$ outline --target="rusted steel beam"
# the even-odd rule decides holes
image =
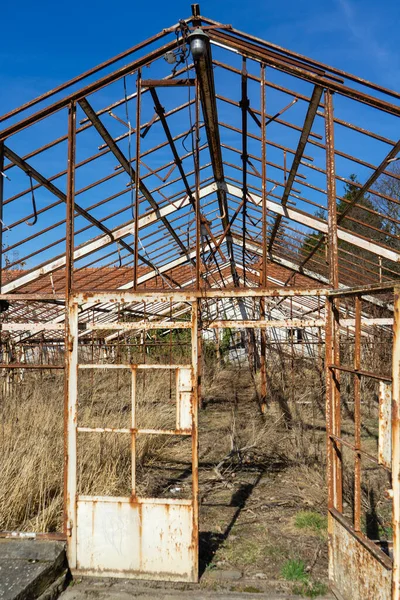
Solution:
[[[325,355],[326,396],[327,462],[328,510],[335,508],[341,513],[342,509],[342,490],[341,451],[340,442],[334,440],[334,436],[340,437],[340,396],[339,381],[334,377],[335,373],[329,369],[328,365],[339,362],[339,329],[337,320],[338,312],[334,300],[327,298],[325,306],[326,321],[325,332],[325,342],[326,346]],[[335,188],[334,163],[333,117],[330,92],[326,92],[325,101],[325,131],[327,150],[326,158],[327,162],[328,210],[328,229],[332,228],[330,232],[329,257],[329,282],[332,287],[339,287],[337,279],[337,234],[336,211],[336,196],[333,192]],[[331,523],[329,521],[329,537],[328,544],[330,573],[332,569],[333,553]]]
[[[347,440],[343,438],[334,435],[330,435],[331,439],[336,443],[338,443],[342,444],[350,449],[354,452],[358,452],[356,446]],[[379,465],[379,462],[377,458],[369,453],[362,449],[359,452],[365,457],[372,462],[377,465]]]
[[[357,203],[369,190],[372,185],[385,170],[392,159],[396,158],[400,150],[400,139],[383,160],[379,166],[364,184],[359,189],[348,203],[345,209],[337,217],[337,223],[340,223]],[[316,253],[323,243],[323,239],[321,238],[314,247],[310,254],[302,262],[303,266]]]
[[[141,70],[139,69],[137,74],[137,78],[136,82],[137,88],[136,115],[136,139],[135,150],[136,172],[133,172],[131,160],[127,161],[125,157],[116,144],[109,146],[114,155],[116,150],[118,155],[119,153],[124,161],[124,165],[121,164],[125,170],[128,168],[128,173],[130,176],[130,184],[132,196],[131,199],[133,204],[133,193],[132,186],[134,181],[134,208],[132,205],[132,210],[134,210],[134,247],[133,270],[133,289],[137,290],[138,279],[139,237],[139,213],[140,209],[139,200],[139,190],[143,184],[140,179],[140,142],[141,138],[140,133],[142,95],[142,87]],[[97,116],[98,121],[95,122],[99,128],[101,122]],[[105,128],[100,127],[103,134],[106,133]],[[130,149],[130,137],[128,140],[128,146]],[[135,443],[135,439],[133,436],[132,443]],[[148,193],[153,200],[156,205],[152,195]]]
[[[362,286],[348,287],[344,287],[341,289],[328,290],[327,295],[331,297],[350,296],[355,296],[360,293],[373,292],[379,292],[392,291],[398,284],[398,279],[393,280],[381,283],[373,284]]]
[[[202,285],[201,276],[201,265],[200,261],[201,255],[201,243],[202,239],[201,224],[200,181],[200,142],[199,129],[201,101],[200,96],[200,85],[197,78],[195,92],[195,122],[194,126],[195,134],[195,139],[193,147],[195,187],[195,247],[196,259],[195,282],[196,291],[200,290]],[[198,338],[196,342],[196,348],[194,345],[194,340],[192,337],[192,349],[196,354],[196,361],[197,359],[196,369],[200,367],[202,343],[201,334],[197,331]],[[197,394],[196,399],[196,408],[201,401],[201,375],[195,381]],[[199,314],[197,309],[196,315],[193,313],[192,317],[196,324],[197,329]],[[192,335],[195,333],[193,329]]]
[[[134,223],[131,222],[124,226],[111,231],[113,237],[111,239],[109,234],[99,237],[78,247],[74,252],[74,260],[80,259],[121,238],[134,232]],[[65,256],[61,256],[52,261],[43,264],[29,272],[3,286],[6,294],[41,277],[42,275],[51,273],[61,268],[65,265]],[[183,197],[178,199],[167,206],[162,208],[158,211],[150,212],[139,218],[139,229],[156,222],[159,215],[168,215],[188,205],[188,199]],[[200,190],[200,197],[204,197],[215,191],[215,184],[206,186]],[[30,294],[21,296],[25,299],[35,299],[35,295]],[[49,295],[50,298],[57,298],[58,296]],[[15,294],[9,294],[13,299]],[[163,268],[160,267],[159,271],[163,272]]]
[[[334,119],[334,123],[342,125],[342,126],[392,146],[397,142],[393,140],[366,129],[345,121],[336,117]],[[266,82],[266,86],[277,90],[304,101],[309,102],[310,98],[309,97],[285,87],[279,86],[269,81]],[[232,66],[217,60],[213,60],[213,64],[229,71],[240,75],[240,70],[239,70]],[[251,74],[247,75],[251,80],[261,82],[260,78]],[[323,112],[317,112],[317,116],[324,117]],[[289,125],[290,124],[279,120],[276,121],[285,125]],[[317,133],[314,137],[321,138]],[[222,97],[218,96],[218,98],[223,99]],[[320,104],[320,108],[324,106]],[[229,102],[233,102],[230,99]],[[293,127],[297,127],[291,124]],[[256,114],[258,114],[255,110]]]
[[[176,24],[174,26],[164,29],[159,33],[130,48],[87,71],[64,83],[36,98],[0,117],[0,122],[4,121],[16,115],[33,106],[72,86],[119,61],[166,36],[167,35],[174,32],[176,28]]]
[[[193,302],[197,299],[206,298],[212,299],[223,298],[248,298],[273,297],[271,298],[302,296],[320,296],[325,297],[327,290],[322,288],[286,287],[282,287],[268,288],[263,290],[258,287],[250,288],[229,289],[227,288],[221,289],[205,289],[198,291],[194,290],[182,291],[167,290],[161,291],[155,290],[151,291],[139,290],[133,293],[130,288],[116,290],[112,292],[98,292],[94,291],[74,292],[74,299],[79,305],[87,303],[96,304],[106,302],[112,305],[116,303],[143,302]]]
[[[70,362],[71,344],[71,337],[74,325],[71,321],[70,301],[73,282],[74,256],[74,227],[75,205],[75,174],[76,152],[76,102],[71,102],[68,115],[68,138],[67,171],[66,219],[66,240],[65,263],[66,274],[65,279],[65,295],[66,303],[63,316],[65,321],[64,344],[65,349],[64,368],[64,392],[63,429],[64,433],[63,440],[64,444],[63,469],[63,533],[67,536],[71,534],[71,526],[68,515],[70,511],[68,497],[69,487],[68,483],[71,476],[71,468],[69,452],[70,414],[70,380],[76,376]]]
[[[192,532],[192,541],[195,549],[197,549],[199,544],[199,468],[198,463],[199,451],[198,410],[202,403],[201,396],[202,354],[202,340],[200,320],[201,313],[198,300],[192,304],[192,310],[191,321],[192,325],[191,342],[191,353],[192,393],[191,397],[192,433],[192,495],[193,509]],[[194,570],[193,577],[196,582],[198,579],[198,558],[199,552],[195,550],[194,557]],[[200,106],[200,101],[197,105]]]
[[[309,214],[296,208],[289,207],[285,208],[273,201],[267,200],[267,207],[270,212],[284,216],[291,220],[308,226],[323,233],[328,233],[329,229],[329,225],[323,220]],[[395,262],[400,262],[400,254],[394,251],[388,247],[374,242],[363,236],[350,232],[343,228],[338,228],[338,238],[369,251],[374,254],[383,256]],[[228,182],[227,187],[229,193],[241,199],[241,191],[239,187],[232,185]],[[262,201],[261,197],[253,193],[249,193],[249,199],[259,206]],[[303,266],[303,260],[300,266]]]
[[[76,106],[75,102],[71,102],[69,109],[68,120],[68,145],[67,168],[66,210],[66,237],[65,268],[66,272],[65,283],[65,296],[68,301],[73,285],[74,255],[74,226],[75,204],[75,174],[76,152]]]
[[[395,319],[393,331],[394,335],[393,341],[392,370],[393,381],[392,386],[392,503],[393,556],[392,595],[393,600],[399,600],[400,596],[400,287],[396,287],[394,295],[394,317]]]
[[[374,83],[341,70],[330,66],[310,58],[254,36],[248,34],[232,27],[231,30],[232,33],[252,42],[254,42],[280,55],[283,55],[293,59],[302,61],[305,65],[309,65],[313,67],[327,71],[332,75],[347,79],[356,83],[370,88],[379,92],[380,93],[389,95],[397,99],[400,99],[400,94],[392,90],[385,88]],[[223,27],[223,25],[207,17],[200,16],[202,22],[213,24],[216,27]]]
[[[132,166],[117,145],[87,100],[82,98],[79,102],[80,106],[93,124],[95,128],[108,146],[123,168],[130,177],[133,182],[136,178],[136,173]],[[187,255],[188,251],[185,246],[169,223],[168,219],[165,217],[160,217],[163,223],[169,232],[184,254]],[[139,182],[139,186],[141,192],[150,205],[155,211],[159,211],[159,207],[146,186],[140,179]]]
[[[183,167],[182,161],[179,155],[172,135],[165,115],[165,109],[162,107],[156,91],[153,87],[150,91],[154,104],[155,111],[159,118],[162,125],[174,158],[175,163],[178,169],[190,202],[195,211],[196,209],[196,201],[184,170]],[[211,239],[215,242],[215,239],[207,221],[204,216],[200,213],[201,224],[206,228],[207,232]],[[218,251],[223,261],[227,260],[226,259],[219,247]]]
[[[328,236],[329,274],[331,286],[335,289],[339,287],[338,260],[338,241],[336,195],[335,162],[334,147],[334,134],[333,111],[332,95],[330,91],[325,91],[325,128],[326,150],[326,167],[327,189],[328,217]]]
[[[67,537],[67,553],[70,568],[76,568],[76,547],[77,525],[76,507],[77,487],[77,412],[78,348],[78,307],[69,294],[65,312],[65,368],[64,391],[64,508],[63,531]]]
[[[126,102],[125,97],[104,107],[96,112],[97,116],[101,116],[101,115],[114,109],[120,106]],[[181,69],[176,71],[175,76],[179,76],[183,74],[188,74],[186,73],[194,67],[193,63],[190,63],[187,67],[186,65]],[[137,93],[135,92],[127,96],[128,101],[137,97]],[[163,81],[171,79],[174,77],[173,72],[164,78]],[[89,122],[88,118],[86,117],[80,121],[81,125],[85,123]],[[148,87],[141,90],[143,94],[149,91]]]
[[[143,87],[147,87],[151,88],[158,87],[170,87],[191,86],[195,86],[195,78],[186,78],[184,79],[150,79],[142,80]]]
[[[64,327],[61,323],[45,322],[40,322],[38,321],[33,323],[31,322],[8,322],[2,323],[2,330],[14,332],[15,331],[38,331],[47,330],[52,331],[59,330],[64,331]]]
[[[275,122],[295,131],[302,132],[302,127],[289,122],[278,119],[277,117],[287,110],[293,105],[297,98],[296,98],[280,111],[274,115],[265,114],[265,119],[264,121],[267,127],[271,122]],[[261,116],[261,111],[251,107],[249,107],[249,113],[260,128],[263,119],[259,119],[258,116],[262,117]],[[217,94],[217,99],[222,101],[227,104],[240,107],[240,103],[219,94]],[[310,137],[313,137],[319,140],[322,140],[322,136],[316,133],[310,132]],[[310,143],[316,143],[310,140],[309,139]],[[265,87],[268,87],[267,84],[264,84]],[[248,78],[250,78],[250,74],[248,74]]]
[[[51,115],[68,106],[72,100],[77,101],[91,94],[120,79],[138,69],[151,63],[158,58],[162,57],[166,52],[176,49],[177,45],[182,45],[182,40],[175,39],[161,47],[117,70],[88,85],[83,88],[72,93],[68,96],[42,109],[22,120],[8,127],[0,132],[0,140],[4,140],[35,123]]]
[[[318,73],[312,70],[288,63],[279,58],[266,54],[261,47],[251,43],[247,43],[237,39],[230,35],[218,31],[213,31],[209,33],[213,41],[219,42],[225,47],[230,48],[234,51],[239,51],[240,54],[274,67],[277,69],[299,78],[329,89],[333,92],[335,92],[393,115],[400,116],[400,107],[379,98],[367,94],[356,89],[351,88],[331,79],[325,74]]]
[[[53,184],[45,177],[20,157],[8,147],[4,145],[4,150],[5,156],[26,173],[35,179],[44,187],[65,203],[67,202],[67,198],[66,194]],[[79,205],[75,202],[75,211],[101,230],[109,235],[110,235],[110,230],[94,217]]]
[[[0,369],[16,369],[49,370],[64,370],[64,365],[44,364],[33,364],[23,362],[25,363],[0,363]],[[60,342],[63,340],[60,338]]]
[[[4,193],[4,181],[5,177],[4,172],[4,143],[0,141],[0,294],[2,290],[3,259],[3,215]],[[0,329],[0,340],[1,338],[1,327]]]
[[[229,232],[229,217],[227,197],[219,129],[219,123],[216,99],[214,78],[212,62],[211,48],[208,37],[205,33],[203,39],[204,42],[205,52],[199,56],[193,58],[197,78],[199,87],[200,98],[208,143],[214,178],[217,185],[217,194],[221,218],[224,229],[228,228]],[[227,233],[226,240],[229,259],[234,280],[237,281],[237,275],[231,237],[230,233]]]
[[[248,139],[247,136],[248,128],[247,117],[250,104],[249,102],[247,90],[247,77],[246,58],[242,58],[241,81],[241,99],[239,103],[241,114],[242,131],[241,132],[241,140],[242,184],[242,201],[243,205],[242,216],[242,235],[243,239],[242,252],[243,278],[243,285],[246,286],[246,241],[247,233],[246,229],[247,207],[247,196],[248,192],[247,185],[247,167],[248,163],[247,146]]]
[[[305,119],[301,135],[298,144],[289,175],[286,183],[281,202],[282,206],[286,206],[303,154],[306,146],[322,95],[322,88],[315,85]],[[270,237],[268,247],[268,251],[271,251],[272,247],[280,225],[282,218],[279,214],[274,224]]]
[[[266,80],[266,69],[265,65],[261,65],[261,147],[261,192],[262,214],[262,246],[263,250],[262,261],[261,285],[266,287],[267,281],[267,199],[267,193],[266,184],[267,180],[266,157],[266,129],[267,125],[266,120],[266,88],[265,84]],[[266,339],[261,342],[265,346]],[[262,308],[265,308],[264,303],[262,303]]]
[[[333,402],[333,384],[332,373],[326,368],[326,434],[327,462],[326,471],[328,494],[328,510],[336,506],[336,497],[334,467],[334,450],[331,437],[334,433],[333,416],[334,411]],[[332,301],[327,298],[325,304],[326,323],[325,328],[325,359],[326,363],[331,363],[333,359],[333,308]],[[332,564],[332,546],[329,535],[328,540],[329,562],[330,568]]]
[[[359,376],[375,379],[381,381],[390,382],[392,381],[392,377],[360,369],[356,369],[354,368],[341,365],[331,364],[326,365],[330,370],[335,371],[341,371],[350,373]]]
[[[377,544],[367,538],[366,536],[355,531],[350,522],[348,518],[333,508],[328,511],[334,518],[337,521],[363,546],[368,550],[368,551],[374,558],[388,569],[392,569],[392,562],[389,556],[382,551]]]
[[[303,328],[322,327],[325,323],[325,319],[294,319],[293,318],[285,320],[218,320],[208,323],[204,319],[204,327],[209,329],[228,328],[236,329],[249,328],[259,329],[280,328],[284,329],[297,328]]]
[[[355,453],[354,474],[354,527],[356,531],[361,531],[361,377],[360,373],[361,365],[361,320],[362,314],[361,297],[356,295],[355,302],[355,319],[354,350],[354,376],[353,380],[354,388],[354,444],[356,449]]]
[[[43,302],[50,303],[48,302],[60,303],[64,303],[66,298],[61,294],[54,294],[45,292],[43,293],[35,293],[31,294],[29,293],[25,294],[13,293],[6,293],[0,294],[0,299],[15,302],[23,302],[28,301],[39,302]]]

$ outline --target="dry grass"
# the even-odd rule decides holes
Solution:
[[[265,416],[260,416],[256,400],[260,390],[260,379],[252,377],[247,366],[229,365],[217,368],[215,361],[205,367],[202,390],[206,408],[200,412],[200,469],[208,469],[212,476],[200,481],[200,494],[207,494],[209,486],[231,485],[234,478],[244,470],[276,472],[284,468],[289,483],[286,497],[295,497],[300,504],[324,509],[326,498],[325,479],[324,384],[319,363],[298,357],[293,365],[289,359],[271,355],[268,364],[268,408]],[[1,400],[0,459],[0,530],[60,531],[62,515],[63,467],[63,380],[61,375],[41,375],[25,372],[24,380],[13,385],[11,394]],[[142,496],[158,496],[189,497],[191,492],[191,440],[167,436],[143,435],[137,437],[136,454],[137,493]],[[78,494],[129,495],[131,491],[131,457],[130,436],[126,434],[79,433],[78,438]],[[131,428],[131,378],[129,370],[85,370],[80,372],[78,384],[78,423],[82,426]],[[176,411],[175,376],[167,369],[139,375],[137,385],[137,427],[175,429]],[[375,479],[371,470],[364,500],[366,510],[373,505],[378,513],[383,505],[374,498]],[[352,506],[352,478],[344,486],[350,513]],[[350,430],[352,426],[351,411],[344,415],[343,425]],[[382,523],[388,521],[384,513]]]
[[[63,431],[63,384],[62,377],[55,375],[27,376],[24,381],[16,383],[11,394],[2,398],[0,439],[1,443],[0,466],[0,528],[7,530],[55,531],[60,528],[62,509]]]
[[[24,381],[13,384],[11,393],[1,399],[0,456],[0,529],[28,531],[61,531],[62,522],[63,474],[63,378],[59,375],[40,375],[25,373]],[[130,495],[131,467],[130,436],[126,434],[114,434],[80,433],[78,437],[78,492],[84,494]],[[114,371],[110,373],[84,371],[79,383],[78,423],[83,426],[130,427],[130,378],[118,373],[118,382]],[[163,436],[147,435],[138,437],[136,446],[137,492],[141,495],[168,495],[171,480],[182,470],[182,465],[190,461],[190,448],[184,440]],[[137,395],[137,423],[139,427],[152,428],[175,427],[174,380],[170,386],[170,371],[158,370],[145,378],[138,378]],[[161,461],[166,472],[162,478],[155,465]],[[185,485],[185,495],[190,491],[190,485]]]

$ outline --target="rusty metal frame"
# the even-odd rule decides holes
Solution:
[[[191,365],[113,364],[80,364],[78,360],[79,333],[78,322],[78,309],[82,298],[72,294],[69,299],[68,318],[69,351],[66,357],[68,378],[66,389],[67,404],[66,425],[67,453],[68,461],[66,467],[66,530],[68,559],[71,570],[76,573],[93,575],[100,569],[108,576],[175,580],[196,582],[198,578],[198,467],[197,397],[198,363],[198,305],[196,299],[191,305],[191,322],[174,322],[152,321],[151,328],[189,328],[191,332]],[[136,437],[143,434],[177,436],[189,436],[192,441],[192,500],[155,498],[142,498],[137,495],[135,481]],[[98,433],[127,434],[131,436],[132,488],[131,497],[80,496],[77,492],[77,433]],[[132,374],[132,428],[79,427],[77,408],[78,398],[78,369],[128,369]],[[174,370],[177,374],[184,370],[190,370],[191,376],[190,387],[186,389],[190,395],[189,412],[184,425],[180,425],[179,395],[177,399],[177,428],[173,430],[138,428],[135,417],[136,395],[136,373],[144,368],[147,373],[157,368]],[[95,512],[107,503],[110,519],[124,520],[124,531],[119,531],[120,536],[134,528],[137,535],[124,541],[132,547],[124,559],[118,554],[119,566],[107,566],[110,554],[101,554],[101,546],[95,546],[97,537],[101,536],[101,522],[95,521]],[[191,523],[189,541],[184,524],[188,520],[169,528],[169,509],[189,511]],[[113,324],[113,329],[143,329],[144,323]],[[141,506],[146,506],[148,511],[153,507],[164,508],[166,514],[147,517]],[[126,292],[119,295],[119,302],[137,301],[137,294]],[[150,539],[141,538],[149,527],[153,527]],[[89,527],[93,541],[84,535],[85,528]],[[115,302],[115,298],[104,295],[101,300]],[[141,557],[137,568],[126,566],[137,561]],[[163,561],[171,568],[170,572],[161,566]],[[88,510],[91,515],[88,522],[85,515]],[[177,513],[172,519],[179,521],[180,517]],[[176,555],[172,565],[173,549]],[[91,552],[87,552],[87,545],[91,546]],[[148,545],[153,539],[154,547]]]
[[[354,214],[356,208],[398,227],[400,218],[361,204],[368,191],[393,208],[400,207],[399,199],[373,187],[381,176],[400,181],[400,176],[390,168],[400,150],[400,141],[390,139],[375,125],[362,126],[343,120],[334,105],[334,95],[394,120],[400,118],[399,94],[202,16],[198,5],[193,5],[191,16],[117,56],[1,117],[5,127],[0,133],[0,301],[6,309],[0,315],[1,344],[23,349],[23,344],[54,343],[65,350],[65,364],[41,364],[2,359],[0,367],[9,373],[16,369],[65,369],[65,454],[64,531],[57,535],[68,539],[70,566],[76,566],[76,487],[75,474],[77,353],[95,331],[111,341],[129,331],[142,332],[158,328],[192,330],[193,401],[194,421],[201,396],[201,330],[245,329],[251,356],[259,351],[253,330],[260,330],[261,411],[267,402],[267,331],[282,328],[319,329],[326,352],[327,459],[331,581],[335,583],[344,553],[338,555],[337,542],[349,542],[362,564],[381,566],[383,598],[400,599],[399,378],[399,254],[396,232],[381,240],[379,227]],[[363,457],[392,472],[393,528],[393,563],[361,531],[361,467]],[[360,435],[363,377],[381,381],[381,437],[392,434],[391,456],[381,448],[377,458],[363,451]],[[393,376],[362,369],[361,336],[372,336],[374,326],[388,332],[394,323]],[[13,149],[15,135],[27,137],[53,116],[65,116],[69,130],[20,157]],[[198,27],[207,33],[206,55],[168,73],[162,56],[189,48],[188,33]],[[352,444],[341,435],[340,375],[353,378],[355,405],[355,436]],[[378,143],[375,164],[342,151],[336,139],[342,128]],[[354,452],[354,523],[349,523],[342,511],[342,453],[344,446]],[[97,109],[98,92],[133,75],[138,84],[134,92]],[[336,158],[370,171],[350,201],[343,196],[342,187],[350,182],[347,173],[339,173]],[[55,174],[32,166],[31,158],[45,156],[66,142],[65,162]],[[240,308],[240,319],[209,319],[201,307],[233,299]],[[16,202],[30,194],[53,194],[37,212],[30,209],[5,223]],[[241,98],[232,98],[219,88],[219,72],[241,79]],[[353,365],[340,364],[340,336],[349,331],[355,344]],[[197,533],[197,428],[193,432],[193,532]],[[104,143],[78,163],[75,155],[81,139],[93,140],[97,131]],[[29,220],[55,214],[54,224],[26,232]],[[273,115],[266,111],[270,93],[289,97]],[[164,109],[155,88],[176,93],[176,105]],[[77,188],[75,180],[93,164],[101,174]],[[240,127],[220,119],[220,103],[237,115]],[[273,137],[271,126],[290,133],[291,142],[284,146]],[[134,128],[115,111],[132,106],[136,116]],[[136,322],[119,322],[117,305],[134,312]],[[285,316],[267,319],[266,305],[274,300]],[[147,123],[141,119],[149,100],[154,101],[156,113]],[[35,180],[35,184],[12,187],[22,171]],[[178,102],[179,92],[195,89],[195,98]],[[153,146],[147,141],[160,125],[163,137]],[[191,148],[181,155],[178,144],[193,135]],[[119,67],[94,81],[89,78],[118,62]],[[247,317],[249,300],[259,307],[258,318]],[[242,70],[228,63],[232,53],[242,59]],[[298,123],[291,120],[292,112],[301,108],[303,115]],[[355,307],[350,317],[343,306],[352,298]],[[392,384],[392,414],[389,418],[388,386]],[[143,80],[142,67],[158,68]],[[259,96],[251,96],[249,82],[259,87]],[[146,313],[145,303],[155,304],[154,315]],[[285,85],[274,78],[274,73],[285,73]],[[308,85],[308,93],[297,89],[298,80]],[[135,153],[125,150],[134,135]],[[251,131],[249,114],[257,126],[257,135]],[[192,310],[190,323],[178,318]],[[194,562],[190,579],[197,580],[197,566]],[[247,67],[251,63],[260,71],[257,77]],[[325,168],[313,159],[325,155]],[[172,151],[172,160],[165,160],[164,149]],[[16,250],[21,255],[11,261],[8,255]],[[207,140],[201,144],[200,136],[203,126]],[[128,432],[134,437],[140,432],[133,426]],[[388,578],[392,578],[392,592],[386,590]],[[377,318],[372,309],[378,307],[383,312]],[[358,268],[361,251],[365,268]],[[101,162],[114,157],[116,165]],[[236,147],[226,133],[239,140]],[[327,180],[324,190],[317,177]],[[175,305],[171,315],[164,306]],[[25,260],[29,266],[16,271]],[[315,208],[326,216],[315,216]]]

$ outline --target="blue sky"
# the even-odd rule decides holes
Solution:
[[[2,6],[2,39],[0,49],[0,114],[18,105],[116,54],[182,18],[191,15],[190,2],[179,0],[168,2],[158,0],[129,2],[118,0],[75,3],[44,0],[33,1],[21,0],[17,4],[5,1]],[[238,28],[273,42],[394,89],[400,88],[400,54],[398,48],[398,25],[400,21],[400,3],[396,0],[325,0],[321,1],[287,0],[283,3],[270,0],[233,0],[229,2],[218,0],[203,0],[200,4],[202,14],[225,23],[231,23]]]
[[[65,3],[40,0],[35,4],[21,0],[17,11],[11,2],[2,7],[2,43],[0,47],[0,114],[5,113],[132,46],[191,14],[190,2],[176,1],[171,3],[145,2],[84,2],[77,6]],[[288,0],[284,3],[257,0],[222,2],[207,0],[200,3],[201,14],[277,44],[395,90],[400,89],[400,60],[397,45],[400,3],[390,0],[380,4],[372,0],[333,0],[324,2]],[[334,103],[341,118],[395,139],[400,138],[393,126],[393,119],[372,110],[337,96]],[[11,147],[21,155],[65,132],[66,111],[41,124],[33,133],[29,130],[12,138]],[[342,151],[353,154],[378,165],[388,149],[342,131],[335,135],[337,146]],[[11,244],[64,217],[63,205],[40,216],[37,225],[31,228],[24,224],[5,235],[5,244]],[[31,163],[47,177],[65,168],[65,148],[61,145],[50,155],[37,156]],[[98,179],[98,169],[110,172],[114,169],[115,159],[109,155],[101,162],[77,172],[77,188]],[[27,194],[18,202],[7,207],[3,217],[6,224],[29,213],[31,209],[31,195]],[[238,100],[240,93],[240,81],[238,77],[219,73],[219,93]],[[96,132],[80,136],[76,159],[81,160],[95,151],[100,141]],[[118,81],[111,89],[103,89],[93,101],[96,109],[122,97],[122,82]],[[6,198],[28,185],[26,175],[14,168],[11,182],[6,181]],[[97,201],[99,196],[112,193],[113,182],[78,198],[84,208]],[[293,148],[297,142],[289,132],[272,124],[269,129],[269,136]],[[220,104],[219,118],[240,126],[240,113]],[[288,96],[268,95],[268,110],[273,114],[287,104]],[[289,119],[301,126],[306,105],[299,103],[287,113]],[[150,147],[166,139],[158,127],[153,129],[142,145]],[[39,210],[54,200],[54,196],[42,188],[35,194]],[[170,152],[166,149],[149,159],[153,169],[168,161]],[[105,114],[104,119],[115,136],[127,130]],[[338,158],[337,165],[340,175],[348,177],[355,167]],[[277,83],[289,86],[286,75],[270,69],[268,75]],[[224,130],[224,142],[241,147],[238,135]],[[146,101],[143,106],[143,121],[153,116],[153,103]],[[177,105],[163,89],[160,96],[167,109]],[[283,153],[268,149],[269,160],[281,163]],[[324,187],[324,177],[316,173],[308,173],[315,185]],[[357,175],[362,182],[369,176],[369,169],[357,166]],[[176,133],[183,131],[178,117],[168,119]],[[317,153],[313,164],[323,168],[325,160],[323,153]],[[94,214],[99,219],[111,213],[108,204]],[[251,103],[256,108],[260,92],[253,85]],[[300,92],[311,93],[310,83],[298,82]],[[39,242],[32,240],[20,253],[33,251]],[[109,226],[115,226],[131,217],[128,211]],[[161,60],[160,72],[156,76],[165,76],[170,68]],[[248,150],[259,156],[259,144],[252,141]],[[319,202],[318,194],[305,190],[309,199]],[[35,258],[35,262],[51,256],[54,249]],[[315,125],[317,133],[323,134],[323,124],[321,119]],[[128,78],[128,93],[134,91],[135,81]],[[65,177],[56,181],[61,189],[65,189]],[[259,74],[259,66],[250,63],[249,69]],[[187,100],[186,91],[181,92],[180,104]],[[251,121],[249,127],[258,135],[257,127]],[[277,174],[273,169],[268,172],[273,177]],[[122,107],[118,116],[125,118]],[[344,186],[338,183],[338,194]],[[51,241],[46,232],[46,244]],[[218,56],[218,50],[214,48],[213,54]],[[117,200],[112,207],[120,207]],[[62,236],[55,230],[53,236]],[[121,205],[128,201],[123,197]]]

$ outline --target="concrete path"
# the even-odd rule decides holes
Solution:
[[[189,590],[177,590],[171,589],[171,584],[166,584],[167,589],[160,584],[154,587],[155,584],[148,584],[139,581],[125,580],[116,581],[104,580],[91,580],[87,579],[79,582],[72,582],[66,591],[60,596],[60,600],[131,600],[135,598],[142,600],[209,600],[213,599],[224,600],[304,600],[304,597],[296,596],[287,593],[265,592],[251,593],[253,592],[211,591],[193,588]],[[315,600],[333,600],[333,596],[328,595]]]

